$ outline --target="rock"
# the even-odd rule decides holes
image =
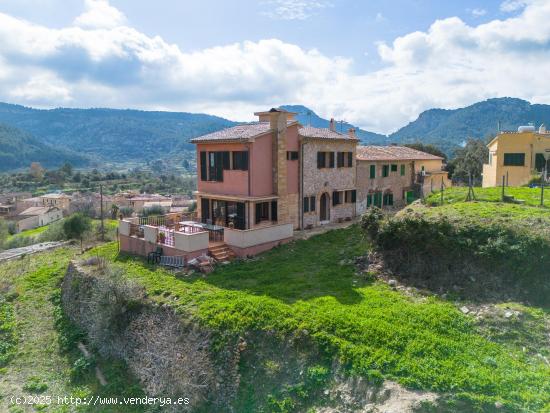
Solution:
[[[509,310],[505,312],[504,315],[505,318],[510,318],[514,315],[513,311],[509,311]]]
[[[460,308],[460,311],[464,314],[468,314],[470,311],[468,307],[464,306]]]
[[[497,401],[496,403],[495,401],[495,405],[494,403],[496,409],[500,409],[503,408],[503,404],[502,403]]]
[[[329,390],[327,389],[326,390],[325,389],[323,393],[325,396],[329,394]]]
[[[388,285],[392,287],[398,286],[397,285],[397,281],[395,279],[391,279],[388,281]]]

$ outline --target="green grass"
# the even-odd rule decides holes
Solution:
[[[536,206],[540,206],[541,188],[515,187],[507,187],[505,190],[505,195],[512,196],[516,199],[525,201],[525,205]],[[501,201],[502,188],[497,187],[485,188],[476,187],[474,190],[477,201],[497,202]],[[465,201],[468,191],[468,187],[452,187],[443,191],[444,204],[451,203],[461,202]],[[441,192],[435,192],[426,197],[426,203],[429,205],[440,205],[441,199]],[[545,207],[550,209],[550,188],[545,188]]]
[[[64,248],[0,264],[0,377],[0,411],[5,412],[17,411],[16,406],[10,405],[9,396],[51,395],[55,402],[48,406],[37,406],[36,411],[62,413],[67,412],[142,412],[135,406],[74,407],[57,405],[57,396],[89,397],[97,395],[102,397],[117,396],[142,396],[143,392],[127,372],[126,366],[122,363],[96,357],[95,362],[102,370],[108,383],[105,387],[100,386],[92,369],[80,366],[82,355],[76,347],[76,341],[85,341],[85,336],[64,317],[59,301],[60,285],[69,261],[77,252],[77,248]]]
[[[19,238],[24,237],[28,238],[31,237],[36,237],[48,229],[49,225],[45,225],[45,226],[23,231],[20,233],[12,235],[8,237],[7,241],[9,241],[14,238]]]
[[[356,226],[349,229],[335,231],[277,248],[252,261],[235,263],[220,267],[206,278],[177,279],[163,270],[150,267],[140,259],[127,256],[118,257],[115,243],[101,247],[90,253],[106,256],[122,267],[129,276],[144,285],[152,300],[169,303],[186,318],[190,316],[223,335],[229,332],[240,334],[247,331],[271,331],[283,336],[306,330],[310,339],[342,363],[350,373],[368,377],[379,377],[396,380],[407,387],[449,393],[473,402],[481,409],[500,401],[511,411],[537,411],[550,406],[550,368],[539,359],[529,356],[516,346],[491,341],[481,335],[473,320],[459,312],[454,305],[432,297],[409,297],[355,273],[353,258],[364,254],[368,248]]]

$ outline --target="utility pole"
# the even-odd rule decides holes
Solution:
[[[101,230],[101,239],[104,243],[105,239],[104,222],[104,217],[103,198],[103,187],[101,183],[100,186],[100,213],[101,227],[100,232]]]
[[[501,198],[502,202],[504,202],[505,194],[505,180],[506,176],[504,174],[502,177],[502,193]]]
[[[540,204],[542,208],[544,205],[544,192],[545,182],[546,172],[546,168],[545,168],[542,173],[541,180],[541,199]]]
[[[443,176],[441,179],[441,186],[440,190],[441,198],[441,206],[443,205],[444,201],[444,195],[443,193],[444,189]]]

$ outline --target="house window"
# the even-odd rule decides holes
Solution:
[[[404,164],[400,165],[400,174],[401,176],[405,176],[405,170],[406,168]]]
[[[504,156],[504,166],[524,166],[525,164],[525,154],[523,153],[505,153]]]
[[[200,155],[200,170],[201,180],[203,181],[207,181],[207,152],[201,150]]]
[[[397,164],[391,164],[391,172],[397,172],[398,168]]]
[[[388,177],[389,175],[389,165],[383,165],[382,170],[382,177]]]
[[[214,181],[223,182],[223,169],[229,169],[229,152],[208,152],[208,173],[208,181]]]
[[[256,224],[261,223],[259,222],[263,221],[269,220],[269,213],[270,203],[268,202],[261,202],[255,204],[256,219],[255,220]]]
[[[324,152],[317,152],[317,165],[318,169],[325,168],[326,166],[326,153]]]
[[[344,167],[344,164],[345,152],[337,152],[337,167],[339,168]]]
[[[304,197],[303,200],[303,209],[304,213],[310,212],[309,211],[309,197]]]
[[[383,205],[388,206],[392,206],[393,204],[393,194],[391,193],[387,193],[383,195]]]
[[[376,177],[376,165],[370,165],[370,176],[369,174],[370,179],[375,179]]]
[[[325,168],[334,168],[335,166],[335,153],[333,152],[318,152],[317,155],[317,165],[318,169]]]
[[[345,191],[345,202],[348,203],[356,203],[356,190],[349,190]]]
[[[333,191],[332,199],[333,201],[333,206],[334,206],[338,205],[342,203],[341,195],[340,191]]]
[[[240,170],[244,171],[248,170],[248,162],[249,160],[248,155],[248,151],[235,151],[233,152],[232,153],[232,169],[235,170]]]
[[[299,155],[298,151],[287,151],[287,160],[297,160],[299,159]]]

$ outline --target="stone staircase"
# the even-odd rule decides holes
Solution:
[[[220,262],[225,261],[229,261],[235,258],[235,254],[225,243],[221,243],[221,244],[209,247],[209,253],[216,261]]]

